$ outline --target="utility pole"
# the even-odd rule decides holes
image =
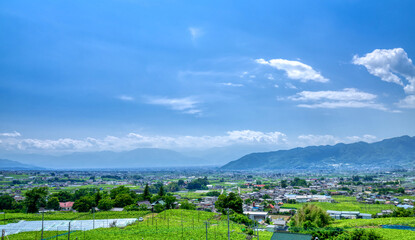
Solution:
[[[208,223],[206,220],[205,225],[206,223],[206,240],[208,240]]]
[[[230,240],[230,233],[229,218],[229,208],[227,208],[227,217],[228,231],[228,240]]]
[[[44,210],[41,210],[42,214],[42,223],[41,236],[41,240],[43,240],[44,228]]]
[[[258,226],[260,225],[257,225],[257,239],[259,240],[259,227]]]
[[[5,230],[3,228],[2,233],[2,238],[0,239],[4,240],[5,234]]]
[[[93,229],[95,229],[95,207],[92,208],[93,214]]]

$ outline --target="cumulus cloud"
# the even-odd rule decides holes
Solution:
[[[19,132],[15,131],[13,132],[0,133],[0,136],[3,137],[20,137],[21,135]]]
[[[332,145],[340,143],[350,143],[362,141],[367,142],[373,142],[377,140],[377,137],[369,134],[366,134],[362,136],[348,136],[343,138],[334,136],[332,135],[315,135],[309,134],[311,135],[302,135],[298,136],[298,141],[300,142],[296,143],[301,146],[313,146],[328,145]]]
[[[355,55],[352,62],[357,65],[361,65],[367,68],[368,72],[373,75],[379,77],[382,81],[391,82],[403,86],[406,93],[415,93],[415,67],[405,51],[401,48],[396,48],[394,49],[377,49],[370,53],[368,53],[362,57]],[[404,78],[406,82],[403,81]]]
[[[301,81],[302,82],[315,81],[324,83],[329,81],[328,79],[322,76],[320,72],[316,71],[310,66],[298,61],[292,61],[284,59],[272,59],[268,61],[261,59],[257,59],[256,62],[263,65],[268,65],[279,70],[284,70],[288,78]]]
[[[286,135],[280,132],[264,132],[248,130],[242,130],[238,131],[228,131],[225,135],[211,136],[178,136],[174,137],[168,136],[148,136],[136,133],[130,133],[125,136],[119,137],[113,136],[109,136],[102,138],[91,138],[79,139],[63,138],[54,140],[48,139],[19,139],[13,138],[5,139],[0,142],[0,146],[4,149],[32,152],[46,151],[51,152],[95,151],[111,150],[116,151],[131,150],[137,148],[143,147],[175,149],[180,148],[207,148],[228,146],[234,144],[256,144],[281,145],[285,144],[287,140]]]
[[[415,95],[408,95],[410,96],[406,96],[406,97],[397,103],[398,107],[403,108],[410,108],[415,109]]]
[[[239,84],[227,82],[225,83],[221,83],[221,85],[233,87],[243,87],[244,85],[243,84]]]
[[[183,113],[190,114],[201,114],[201,110],[196,106],[200,103],[194,99],[190,97],[182,98],[165,98],[151,97],[147,99],[147,104],[160,105],[165,106],[173,110],[179,111]]]
[[[352,88],[346,88],[340,91],[304,91],[300,92],[293,96],[288,97],[289,100],[296,101],[302,101],[307,103],[298,104],[297,107],[312,108],[369,108],[387,111],[387,108],[381,104],[375,102],[377,96],[373,94],[360,91],[356,89]]]

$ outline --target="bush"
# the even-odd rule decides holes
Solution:
[[[320,228],[324,227],[328,225],[332,219],[331,218],[326,212],[326,211],[319,207],[313,204],[306,204],[300,209],[299,209],[290,222],[290,225],[294,227],[298,227],[306,229],[314,228],[316,227]]]

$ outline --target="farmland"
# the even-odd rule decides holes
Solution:
[[[167,210],[158,214],[150,214],[146,216],[144,221],[135,223],[122,229],[116,228],[102,229],[98,229],[87,231],[79,231],[71,233],[70,239],[91,239],[155,239],[170,239],[174,240],[183,239],[205,239],[207,234],[209,239],[227,239],[228,227],[225,217],[212,213],[188,210]],[[247,234],[243,232],[246,226],[230,222],[230,233],[231,239],[246,239]],[[36,236],[40,236],[38,231],[37,232],[23,233],[9,236],[9,240],[35,239]],[[273,233],[267,232],[259,231],[259,235],[260,239],[269,239]],[[68,239],[67,238],[61,237],[61,239]]]

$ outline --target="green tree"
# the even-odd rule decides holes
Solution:
[[[180,190],[180,188],[178,184],[179,183],[173,182],[169,184],[168,184],[166,188],[167,191],[170,192],[175,192]]]
[[[72,200],[73,199],[73,195],[68,191],[59,191],[59,192],[51,194],[50,197],[56,197],[58,198],[60,202],[67,202]]]
[[[146,200],[150,201],[152,196],[150,192],[148,184],[147,183],[144,189],[143,195],[143,199]]]
[[[27,191],[25,194],[25,204],[28,213],[34,213],[38,212],[40,206],[41,207],[45,207],[46,205],[46,197],[48,194],[48,188],[46,187],[36,187],[31,190]]]
[[[178,185],[182,187],[182,186],[186,185],[185,184],[184,180],[180,179],[179,181],[178,179]]]
[[[79,212],[88,212],[93,206],[94,208],[95,203],[95,199],[91,196],[84,196],[77,200],[76,200],[73,206],[73,208]]]
[[[113,208],[114,204],[114,201],[112,199],[108,198],[102,198],[104,199],[100,199],[97,206],[100,210],[105,211],[107,211]]]
[[[46,207],[48,208],[46,209],[50,209],[59,210],[60,206],[59,205],[59,199],[56,197],[52,197],[48,199]]]
[[[188,182],[187,188],[191,190],[204,190],[208,189],[207,186],[209,183],[206,177],[204,178],[200,178],[193,180],[189,183]]]
[[[147,204],[141,204],[138,208],[139,211],[148,211],[149,207]]]
[[[173,209],[174,207],[174,203],[176,202],[176,198],[173,196],[172,196],[167,195],[163,197],[163,201],[164,199],[166,209]]]
[[[128,205],[124,207],[123,211],[139,211],[139,206],[136,205],[138,204],[130,204],[132,205]]]
[[[132,191],[128,188],[124,186],[120,186],[111,190],[110,195],[111,199],[116,199],[117,196],[121,194],[127,194],[131,196],[131,198],[136,198],[136,193]]]
[[[134,203],[134,199],[128,194],[126,193],[121,194],[117,195],[114,202],[114,206],[118,207],[122,207],[133,204]]]
[[[280,188],[285,188],[289,185],[287,185],[287,180],[281,180],[280,186],[282,187]]]
[[[95,194],[95,206],[98,206],[99,202],[102,198],[102,197],[99,189]]]
[[[161,204],[159,203],[155,205],[154,208],[154,212],[159,213],[163,211],[164,211],[165,207]]]
[[[164,185],[160,186],[158,194],[160,197],[163,197],[165,194],[163,186]]]
[[[243,201],[236,193],[231,192],[227,195],[223,194],[219,196],[218,200],[215,202],[215,206],[218,210],[224,214],[226,214],[227,211],[225,210],[228,208],[233,210],[234,212],[242,214],[243,212],[243,207],[242,209]]]
[[[16,206],[16,202],[14,198],[6,194],[0,196],[0,209],[9,210],[14,209]]]
[[[211,191],[207,193],[206,192],[206,196],[220,196],[220,192],[218,191]]]
[[[180,207],[180,209],[195,210],[196,208],[196,206],[192,203],[188,202],[186,199],[185,201],[181,202]]]
[[[321,208],[316,205],[312,204],[305,204],[302,208],[298,210],[296,214],[293,217],[290,222],[291,226],[295,227],[306,228],[304,229],[315,228],[321,228],[327,226],[330,222],[332,220],[330,216]]]

